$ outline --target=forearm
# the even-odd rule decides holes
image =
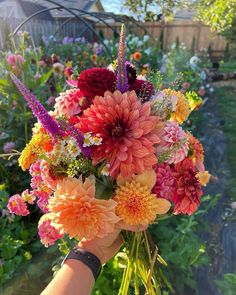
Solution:
[[[67,294],[74,295],[90,295],[95,282],[92,272],[86,265],[79,261],[75,260],[69,259],[63,265],[54,278],[47,287],[40,295],[63,295]]]

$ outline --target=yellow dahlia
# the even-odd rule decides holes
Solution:
[[[176,100],[176,104],[173,111],[171,115],[171,120],[173,120],[180,124],[182,124],[188,117],[191,111],[190,110],[188,101],[184,95],[179,91],[175,91],[170,89],[164,89],[163,91],[166,95],[174,98],[173,101]]]
[[[101,238],[114,231],[116,223],[120,220],[115,213],[116,202],[112,199],[108,200],[98,199],[95,198],[95,176],[89,176],[83,183],[82,178],[77,179],[71,177],[65,178],[59,181],[53,197],[49,199],[49,203],[48,207],[52,217],[52,223],[55,227],[60,229],[63,233],[67,233],[71,238],[76,237],[90,239],[97,238]]]
[[[116,210],[117,215],[126,223],[132,225],[146,225],[152,223],[155,219],[157,214],[163,214],[167,212],[170,208],[170,202],[163,198],[159,198],[154,194],[151,193],[151,191],[156,182],[156,175],[154,170],[146,170],[143,174],[134,176],[131,180],[127,181],[120,176],[117,179],[117,187],[114,199],[117,203]]]

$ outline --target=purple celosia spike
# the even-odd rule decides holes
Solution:
[[[121,28],[119,45],[118,50],[118,64],[117,83],[117,89],[122,93],[123,93],[129,90],[128,80],[125,62],[125,26],[122,24]]]
[[[13,73],[10,73],[11,78],[14,83],[18,89],[25,99],[32,112],[34,115],[46,130],[54,137],[62,134],[62,132],[57,123],[48,113],[47,111],[37,99],[26,87]]]

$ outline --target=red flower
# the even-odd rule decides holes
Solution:
[[[194,213],[197,209],[197,208],[200,203],[200,199],[203,193],[201,186],[196,176],[197,172],[198,172],[191,159],[187,157],[186,159],[178,163],[174,166],[174,170],[173,175],[175,178],[175,184],[176,188],[173,199],[174,205],[174,213],[179,214],[181,213],[190,215]]]
[[[90,132],[95,135],[98,134],[102,139],[102,143],[94,148],[92,157],[94,165],[106,159],[110,167],[109,172],[111,176],[115,177],[120,173],[125,178],[129,178],[135,173],[140,174],[154,165],[157,161],[154,145],[160,142],[157,132],[157,128],[158,118],[150,115],[150,103],[141,104],[134,91],[121,94],[118,90],[113,93],[106,92],[104,97],[97,96],[90,107],[83,112],[84,116],[80,118],[80,122],[79,127],[82,132]]]
[[[78,79],[78,86],[85,96],[92,99],[96,96],[103,96],[106,90],[107,91],[111,91],[111,92],[115,91],[116,85],[116,77],[115,73],[105,68],[90,68],[92,69],[88,69],[81,72]]]
[[[129,90],[134,90],[136,93],[138,97],[141,101],[142,102],[148,101],[154,93],[154,88],[151,82],[144,80],[142,80],[136,79],[135,82],[129,85]]]
[[[72,67],[66,67],[64,71],[65,76],[68,78],[70,78],[73,72]]]

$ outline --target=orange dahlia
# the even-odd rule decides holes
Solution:
[[[189,153],[189,157],[192,159],[193,163],[200,172],[206,171],[205,170],[204,163],[204,150],[202,145],[198,139],[193,136],[189,131],[188,133],[188,139],[190,151]]]
[[[90,132],[95,135],[99,134],[102,139],[101,145],[94,147],[92,157],[94,165],[106,159],[110,167],[109,172],[112,177],[115,177],[119,174],[126,178],[130,177],[135,173],[140,174],[149,169],[157,162],[154,145],[160,142],[157,132],[157,126],[159,119],[155,116],[150,116],[150,103],[141,104],[134,91],[123,93],[116,91],[114,93],[106,92],[103,97],[99,96],[95,97],[92,105],[84,111],[84,115],[80,118],[80,122],[77,127],[84,133]]]
[[[117,203],[116,210],[117,215],[126,223],[132,225],[147,225],[151,223],[155,220],[157,214],[163,214],[167,212],[170,208],[170,202],[165,199],[161,198],[157,198],[157,195],[150,193],[155,184],[156,180],[156,175],[154,170],[146,170],[143,174],[135,176],[129,181],[126,181],[123,177],[118,177],[117,180],[118,187],[116,191],[114,199]]]
[[[114,231],[114,225],[120,220],[115,213],[116,202],[112,199],[108,200],[95,199],[95,178],[91,176],[83,182],[82,178],[78,179],[69,177],[61,180],[58,184],[53,197],[49,199],[49,204],[48,206],[49,210],[52,214],[52,224],[63,232],[68,234],[71,238],[76,237],[90,239],[97,237],[97,238],[101,238]]]

